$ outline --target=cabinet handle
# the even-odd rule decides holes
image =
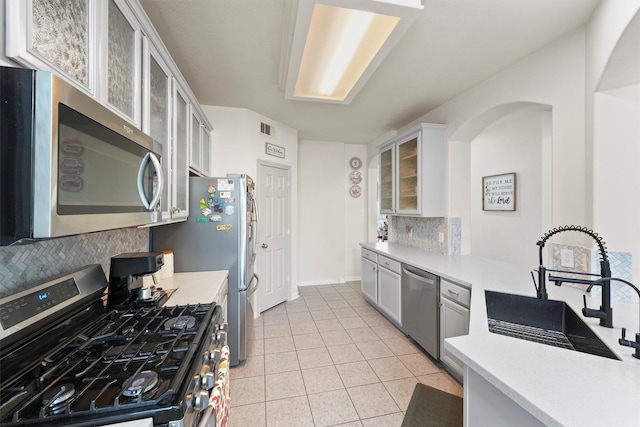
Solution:
[[[456,298],[460,297],[458,292],[451,291],[453,290],[448,289],[449,294],[455,297]]]

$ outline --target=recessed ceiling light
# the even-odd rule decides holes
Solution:
[[[313,0],[299,0],[286,79],[285,94],[286,99],[295,99],[341,103],[349,103],[382,61],[386,55],[402,36],[423,8],[418,0],[393,1],[371,0],[352,0],[346,1],[326,0],[321,3]]]

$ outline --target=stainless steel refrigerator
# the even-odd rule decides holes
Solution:
[[[254,271],[254,262],[256,254],[257,213],[254,198],[254,184],[252,179],[245,175],[229,175],[225,177],[204,178],[192,176],[189,181],[189,216],[187,222],[155,227],[151,236],[153,250],[172,250],[174,254],[174,271],[179,272],[187,272],[213,270],[229,270],[229,287],[227,320],[229,328],[227,337],[230,348],[231,367],[242,363],[247,358],[247,345],[251,335],[254,313],[250,297],[257,289],[259,280]]]

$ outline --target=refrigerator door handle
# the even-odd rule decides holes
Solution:
[[[259,284],[259,277],[258,275],[254,273],[252,279],[250,283],[250,285],[247,289],[247,297],[251,296],[258,288]],[[254,277],[255,279],[255,285],[251,286],[251,282],[252,284]]]

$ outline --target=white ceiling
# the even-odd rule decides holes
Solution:
[[[398,129],[561,36],[586,23],[599,0],[423,0],[424,11],[373,75],[350,105],[287,100],[279,86],[279,75],[285,4],[288,0],[139,0],[188,83],[201,104],[246,108],[298,130],[300,139],[354,143],[367,143],[392,130]]]

